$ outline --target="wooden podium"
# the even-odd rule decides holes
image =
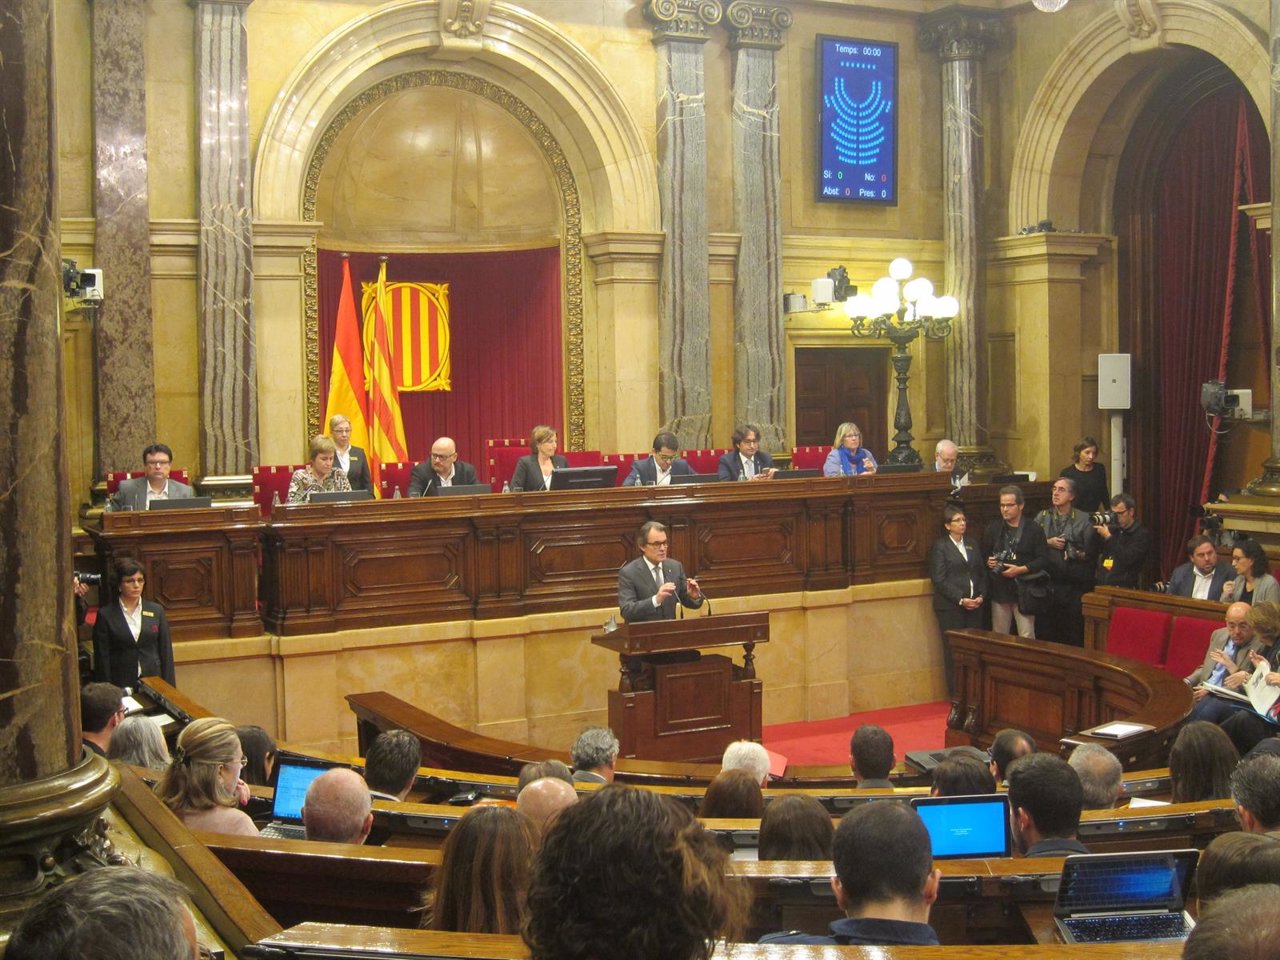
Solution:
[[[764,611],[689,619],[621,624],[616,631],[593,636],[592,643],[620,654],[621,678],[618,690],[609,691],[609,725],[620,739],[620,757],[670,761],[719,762],[728,743],[740,739],[760,740],[762,684],[755,676],[753,651],[756,644],[768,642],[768,615]],[[729,657],[716,654],[702,655],[701,649],[742,645],[744,662],[736,666]]]

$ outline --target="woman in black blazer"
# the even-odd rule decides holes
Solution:
[[[510,486],[512,492],[546,490],[548,487],[553,470],[569,467],[566,458],[556,454],[558,443],[557,433],[550,426],[539,425],[534,427],[531,433],[531,454],[521,458],[517,462]]]
[[[982,628],[988,581],[988,571],[984,557],[976,543],[966,537],[967,519],[962,508],[956,505],[948,505],[944,511],[944,529],[948,532],[933,543],[929,556],[930,577],[933,585],[933,607],[943,640],[944,666],[949,696],[953,693],[952,653],[946,634],[947,630]]]
[[[143,569],[137,561],[124,557],[114,562],[113,572],[119,594],[118,600],[99,609],[93,632],[94,662],[94,680],[112,683],[122,688],[134,688],[140,676],[159,676],[171,685],[176,685],[170,629],[162,605],[142,599],[144,580]],[[131,617],[139,630],[136,635],[130,624]]]

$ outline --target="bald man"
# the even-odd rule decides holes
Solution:
[[[307,791],[302,808],[302,817],[307,840],[363,844],[372,827],[373,819],[368,785],[360,775],[347,768],[334,768],[314,779]]]
[[[1203,664],[1183,680],[1193,688],[1194,704],[1190,719],[1220,722],[1230,713],[1221,708],[1216,697],[1208,694],[1205,686],[1218,686],[1230,689],[1239,690],[1252,671],[1248,654],[1259,647],[1252,625],[1248,621],[1250,604],[1236,601],[1227,607],[1223,627],[1213,632]]]
[[[519,792],[516,807],[518,811],[530,817],[542,832],[550,821],[562,810],[577,802],[577,793],[572,785],[557,777],[544,777],[530,783]]]
[[[429,460],[415,465],[411,471],[408,497],[435,496],[441,487],[475,484],[477,480],[474,467],[468,463],[458,460],[455,443],[450,437],[440,437],[433,443]]]

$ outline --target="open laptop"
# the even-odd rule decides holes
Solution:
[[[371,490],[359,489],[361,490],[337,491],[320,491],[310,494],[308,502],[312,504],[365,501],[374,499],[373,494]]]
[[[148,510],[173,510],[210,508],[212,504],[212,496],[192,496],[194,497],[153,499],[148,503]]]
[[[971,858],[976,859],[1009,857],[1012,851],[1012,842],[1007,793],[942,797],[913,797],[911,803],[921,817],[929,833],[933,859]]]
[[[279,839],[306,839],[302,818],[302,808],[306,793],[311,783],[321,774],[333,768],[335,764],[311,759],[282,755],[277,758],[276,773],[271,822],[261,830],[261,836]]]
[[[1194,848],[1181,850],[1070,855],[1065,859],[1054,911],[1056,924],[1066,943],[1098,943],[1186,939],[1194,924],[1184,907],[1199,854]]]

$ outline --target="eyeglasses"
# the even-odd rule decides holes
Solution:
[[[443,454],[433,452],[429,455],[433,461],[446,461],[456,456],[456,453]]]
[[[665,463],[672,463],[677,457],[676,455],[656,454],[654,458]]]
[[[160,460],[156,459],[149,459],[145,461],[145,465],[149,467],[156,466],[170,466],[171,461],[167,459]]]
[[[645,545],[647,546],[660,549],[666,549],[668,545],[668,541],[664,539],[661,541],[650,541]]]

